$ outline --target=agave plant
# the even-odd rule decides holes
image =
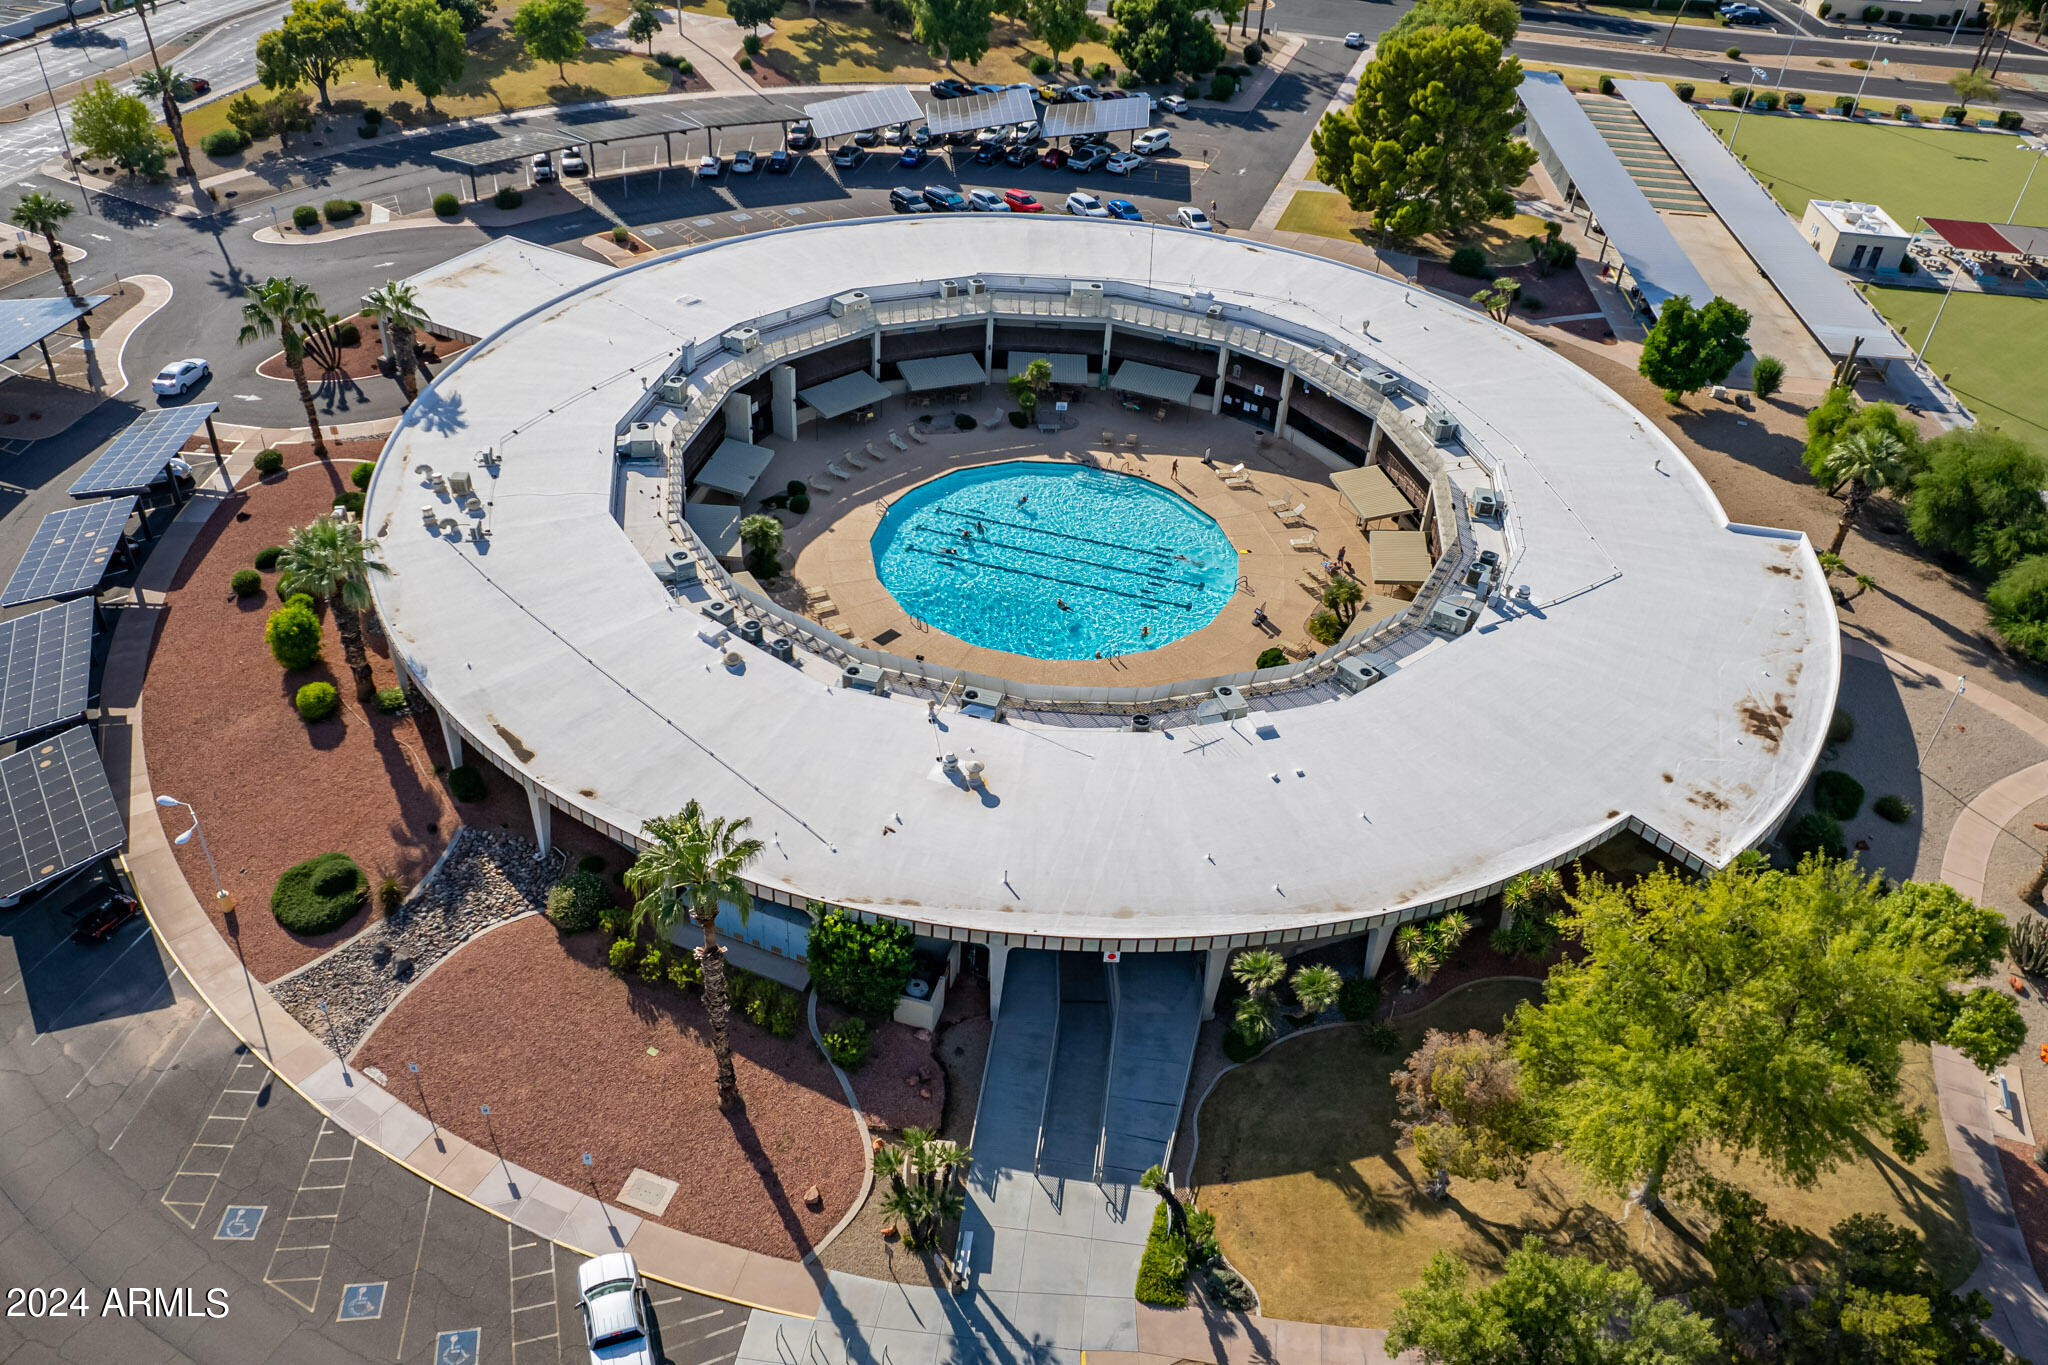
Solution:
[[[2022,973],[2032,976],[2048,976],[2048,923],[2039,918],[2030,916],[2021,920],[2011,928],[2008,944],[2008,954],[2013,963]]]

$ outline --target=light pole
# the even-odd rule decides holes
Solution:
[[[316,1000],[316,1007],[327,1029],[330,1045],[342,1063],[342,1076],[346,1087],[352,1088],[353,1082],[327,1006],[324,1000]]]
[[[1732,129],[1728,143],[1728,148],[1732,154],[1735,142],[1748,108],[1755,99],[1755,93],[1751,92],[1738,111],[1738,117]],[[1750,70],[1754,79],[1760,84],[1768,79],[1768,73],[1759,67],[1752,65]]]
[[[1966,690],[1965,680],[1962,675],[1958,675],[1954,692],[1926,746],[1921,751],[1916,767],[1916,771],[1923,769],[1926,760],[1945,727],[1955,704]]]
[[[1955,289],[1957,281],[1962,271],[1961,260],[1957,257],[1953,268],[1948,271],[1948,284],[1936,314],[1930,323],[1928,332],[1916,353],[1916,359],[1924,363],[1925,353],[1944,312],[1947,304]],[[1925,218],[1916,218],[1916,222],[1925,223]]]
[[[189,804],[167,794],[159,794],[155,799],[157,806],[164,809],[182,808],[191,816],[192,824],[187,830],[173,838],[173,845],[184,846],[197,836],[216,889],[215,905],[230,930],[230,935],[240,962],[266,1056],[271,1054],[261,1009],[240,943],[238,920],[235,915],[235,901],[222,885],[196,810]]]
[[[1870,69],[1876,65],[1879,60],[1877,56],[1878,45],[1874,40],[1870,59],[1866,65],[1855,96],[1855,102],[1850,111],[1852,118],[1860,113],[1862,97],[1870,74]]]
[[[2048,140],[2037,144],[2023,140],[2016,144],[2018,150],[2037,152],[2036,161],[2030,165],[2029,171],[2007,221],[2008,226],[2015,223],[2017,215],[2042,156],[2048,155]]]
[[[67,132],[41,55],[40,44],[32,45],[39,70],[60,136],[66,162],[72,167],[75,181],[88,216],[94,216],[89,195],[84,186],[69,144]]]

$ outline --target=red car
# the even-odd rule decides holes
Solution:
[[[1018,189],[1010,189],[1004,193],[1003,199],[1013,212],[1032,213],[1045,211],[1043,205],[1031,194]]]
[[[1060,169],[1064,167],[1069,159],[1070,154],[1067,150],[1055,147],[1047,150],[1040,158],[1040,165],[1045,168],[1052,169]]]
[[[72,937],[78,943],[94,943],[108,940],[139,913],[139,905],[134,898],[119,892],[113,892],[101,904],[80,916],[75,925]]]

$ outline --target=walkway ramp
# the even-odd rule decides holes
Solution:
[[[999,1018],[993,1031],[973,1135],[973,1151],[976,1167],[1030,1170],[1035,1159],[1058,1018],[1057,953],[1020,950],[1010,954]]]
[[[1050,1084],[1046,1091],[1042,1131],[1035,1169],[1042,1175],[1054,1179],[1088,1181],[1094,1179],[1102,1132],[1105,1096],[1111,1073],[1111,1046],[1114,1028],[1108,971],[1099,954],[1064,952],[1057,958],[1059,1019]]]
[[[1203,978],[1201,960],[1192,954],[1131,954],[1111,970],[1116,974],[1116,1026],[1104,1118],[1100,1182],[1135,1184],[1149,1166],[1164,1165],[1178,1122],[1200,1024]]]

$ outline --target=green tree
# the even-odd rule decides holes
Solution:
[[[512,28],[527,53],[536,60],[556,63],[561,80],[566,84],[566,62],[579,57],[588,42],[583,27],[588,19],[588,8],[583,0],[527,0],[513,15]]]
[[[367,0],[356,21],[365,53],[376,73],[394,90],[409,82],[419,92],[429,113],[434,110],[433,98],[461,79],[466,61],[460,16],[441,7],[436,0]]]
[[[1662,390],[1667,402],[1677,404],[1684,396],[1708,386],[1721,384],[1749,349],[1745,338],[1751,321],[1749,313],[1719,296],[1697,310],[1686,295],[1667,299],[1643,345],[1638,372]]]
[[[1527,175],[1537,153],[1512,135],[1522,117],[1516,93],[1522,76],[1518,59],[1503,58],[1500,40],[1474,24],[1451,28],[1428,26],[1384,37],[1362,75],[1351,107],[1326,114],[1312,135],[1316,177],[1345,195],[1353,210],[1371,212],[1378,231],[1400,238],[1457,230],[1511,213],[1514,187]]]
[[[277,561],[280,593],[287,597],[303,593],[329,604],[354,683],[358,702],[367,705],[375,701],[376,689],[367,655],[362,628],[362,614],[374,607],[368,580],[372,573],[388,573],[387,566],[372,558],[359,523],[322,516],[306,526],[294,529]]]
[[[2040,494],[2048,479],[2048,463],[2008,435],[1978,427],[1954,429],[1926,443],[1922,450],[1924,467],[1913,482],[1908,509],[1909,528],[1921,545],[1962,559],[1981,572],[1998,573],[2026,556],[2048,552],[2048,508],[2044,508]]]
[[[699,956],[703,979],[702,993],[711,1031],[719,1106],[728,1112],[741,1107],[729,1040],[729,1009],[723,951],[716,938],[716,922],[722,903],[731,905],[744,925],[751,908],[751,897],[741,876],[764,847],[759,839],[743,837],[750,819],[708,818],[694,798],[676,815],[651,818],[642,825],[649,844],[625,874],[627,888],[635,897],[634,922],[651,924],[663,941],[686,914],[696,922],[704,940]]]
[[[489,15],[496,12],[495,0],[438,0],[444,8],[457,15],[464,33],[472,33],[482,26]]]
[[[1761,354],[1754,363],[1752,370],[1752,388],[1757,399],[1764,400],[1773,396],[1781,387],[1785,371],[1784,361],[1774,356]]]
[[[1987,593],[1987,604],[1992,624],[2011,647],[2035,660],[2048,660],[2048,553],[2023,558],[1999,576]]]
[[[1063,53],[1085,42],[1100,41],[1104,34],[1102,26],[1089,12],[1087,0],[1026,0],[1016,6],[1032,34],[1045,44],[1056,63]]]
[[[1834,445],[1822,467],[1822,480],[1831,485],[1830,494],[1841,498],[1844,506],[1827,553],[1838,557],[1850,531],[1879,489],[1905,487],[1909,478],[1905,447],[1895,434],[1875,427],[1852,432]]]
[[[1229,965],[1232,975],[1246,991],[1235,1012],[1234,1022],[1240,1035],[1249,1041],[1263,1044],[1274,1036],[1278,1029],[1274,1014],[1277,1004],[1273,992],[1285,977],[1286,961],[1276,952],[1263,948],[1241,950]]]
[[[365,295],[363,301],[390,342],[394,369],[406,406],[410,406],[418,394],[417,374],[420,367],[417,340],[418,333],[428,327],[428,320],[418,302],[413,285],[394,279]]]
[[[1034,412],[1042,396],[1052,388],[1052,369],[1048,360],[1040,359],[1029,362],[1023,371],[1012,376],[1007,382],[1008,389],[1020,409],[1028,416]]]
[[[183,76],[167,66],[146,68],[135,77],[134,86],[137,94],[146,99],[153,98],[160,101],[166,127],[170,132],[180,160],[180,173],[190,178],[194,173],[177,98],[180,89],[189,89]]]
[[[1404,14],[1391,31],[1397,33],[1430,26],[1453,28],[1465,25],[1474,25],[1489,33],[1505,45],[1512,42],[1518,30],[1520,11],[1514,0],[1422,0]]]
[[[63,246],[56,236],[56,229],[74,212],[74,206],[67,201],[38,191],[29,191],[17,204],[9,219],[16,226],[43,236],[50,261],[66,297],[82,310],[85,302],[77,291]],[[90,337],[89,317],[81,310],[77,320],[81,337]]]
[[[317,90],[321,108],[331,109],[329,86],[346,64],[366,56],[356,12],[343,0],[295,0],[279,27],[258,37],[256,53],[259,78],[267,89],[284,90],[309,81]]]
[[[1948,82],[1958,101],[1966,110],[1971,103],[1997,103],[2002,92],[1995,82],[1978,70],[1958,70],[1948,78]]]
[[[1529,1155],[1541,1147],[1541,1127],[1536,1110],[1522,1092],[1518,1064],[1510,1054],[1506,1039],[1475,1030],[1456,1036],[1432,1029],[1392,1078],[1400,1113],[1393,1126],[1414,1146],[1419,1161],[1432,1173],[1424,1191],[1432,1200],[1447,1200],[1452,1177],[1476,1180],[1520,1179]]]
[[[782,0],[727,0],[728,15],[736,24],[751,33],[755,32],[761,24],[772,22],[780,12]]]
[[[288,277],[272,277],[254,288],[242,310],[244,324],[238,333],[238,346],[275,335],[279,338],[305,413],[316,457],[324,460],[327,454],[310,385],[305,375],[303,335],[328,321],[314,290]]]
[[[784,542],[784,528],[778,519],[764,513],[755,513],[742,518],[738,527],[739,538],[747,550],[747,562],[752,572],[770,579],[780,576],[781,568],[777,555]]]
[[[1752,1309],[1760,1311],[1774,1334],[1780,1329],[1779,1298],[1794,1286],[1794,1265],[1804,1254],[1812,1238],[1805,1231],[1770,1218],[1767,1205],[1748,1191],[1712,1177],[1701,1177],[1692,1193],[1697,1203],[1714,1222],[1703,1252],[1713,1275],[1713,1283],[1695,1292],[1694,1305],[1717,1320],[1724,1339],[1740,1359],[1739,1345],[1746,1334],[1742,1325]]]
[[[1471,296],[1473,302],[1481,307],[1497,321],[1505,322],[1520,291],[1520,283],[1511,277],[1502,277]]]
[[[1195,74],[1212,70],[1224,61],[1226,50],[1207,15],[1220,11],[1219,6],[1202,4],[1197,0],[1119,0],[1109,44],[1126,66],[1143,82],[1162,82],[1172,79],[1176,73]]]
[[[630,41],[644,42],[647,46],[648,52],[652,57],[652,40],[660,32],[662,24],[661,11],[651,0],[633,0],[625,31]]]
[[[894,1008],[913,972],[915,960],[915,935],[906,924],[880,919],[865,923],[849,912],[813,906],[806,956],[813,984],[823,999],[864,1016],[886,1014]]]
[[[1298,1007],[1307,1018],[1312,1019],[1326,1012],[1337,1004],[1343,985],[1341,973],[1333,966],[1318,963],[1305,965],[1296,969],[1289,983]]]
[[[1982,1329],[1992,1307],[1981,1291],[1952,1295],[1926,1261],[1921,1236],[1876,1214],[1854,1214],[1829,1230],[1834,1248],[1811,1299],[1792,1314],[1783,1355],[1799,1365],[2003,1365],[2014,1359]]]
[[[992,31],[992,12],[989,0],[910,0],[914,38],[943,62],[977,63],[988,52]]]
[[[1779,1178],[1803,1186],[1858,1150],[1870,1131],[1882,1132],[1908,1160],[1923,1143],[1920,1111],[1907,1109],[1899,1083],[1904,1043],[1950,1042],[1988,1072],[2002,1060],[1953,1028],[1967,998],[1961,986],[1996,966],[2007,936],[2002,916],[1940,889],[1906,887],[1888,898],[1851,863],[1809,858],[1794,872],[1760,870],[1749,860],[1701,881],[1659,872],[1627,889],[1594,877],[1582,883],[1559,927],[1581,944],[1581,957],[1552,967],[1542,1003],[1523,1003],[1509,1024],[1524,1082],[1566,1155],[1599,1183],[1656,1208],[1667,1172],[1691,1173],[1702,1150],[1756,1158]]]
[[[1321,603],[1334,612],[1347,623],[1354,619],[1365,596],[1364,590],[1357,580],[1341,574],[1333,574],[1322,590]]]
[[[1634,1272],[1571,1255],[1550,1256],[1532,1236],[1507,1256],[1499,1277],[1473,1290],[1467,1265],[1449,1252],[1439,1252],[1424,1269],[1420,1285],[1402,1292],[1384,1348],[1390,1357],[1415,1349],[1429,1365],[1704,1365],[1719,1358],[1718,1344],[1708,1323],[1674,1302],[1659,1300]]]
[[[111,159],[127,173],[161,174],[164,160],[153,119],[141,99],[123,94],[104,80],[98,80],[77,96],[72,103],[72,133],[85,157]]]

